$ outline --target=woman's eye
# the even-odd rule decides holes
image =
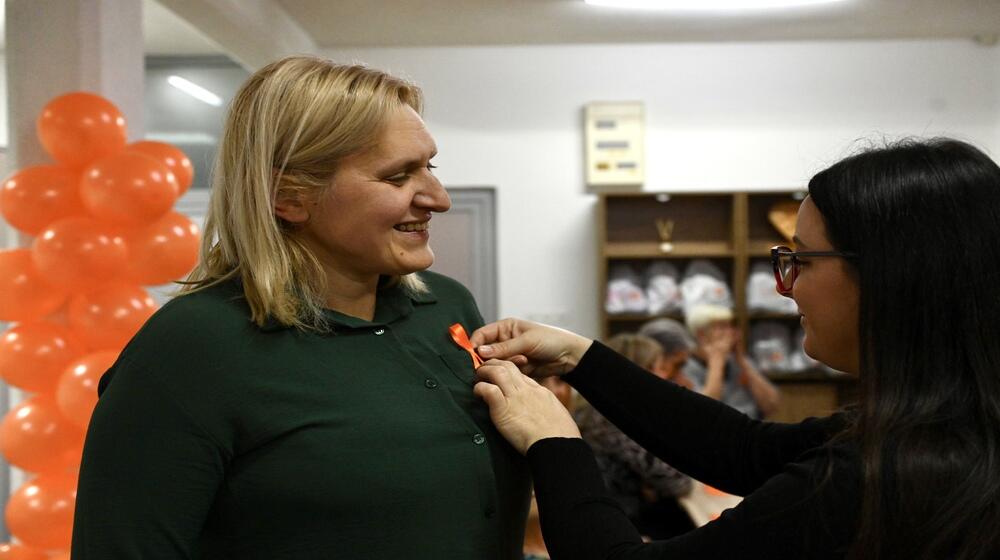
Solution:
[[[397,185],[401,185],[409,180],[411,176],[411,171],[406,171],[383,179],[384,181],[392,183]],[[427,170],[432,171],[438,167],[430,163],[429,163],[425,166]]]

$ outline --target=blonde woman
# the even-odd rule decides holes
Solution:
[[[451,279],[425,271],[433,262],[428,229],[433,213],[448,211],[450,199],[432,172],[436,146],[420,118],[421,93],[415,86],[378,71],[301,56],[274,62],[251,76],[233,100],[220,147],[201,261],[182,294],[163,307],[134,338],[105,377],[89,431],[80,478],[72,552],[74,560],[223,558],[242,559],[515,559],[520,555],[528,501],[528,477],[522,457],[492,428],[487,409],[473,394],[473,358],[450,338],[449,327],[459,322],[469,334],[483,323],[470,292]]]

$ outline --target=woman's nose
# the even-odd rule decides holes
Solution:
[[[427,179],[426,185],[418,192],[414,198],[414,204],[422,208],[435,212],[445,212],[449,210],[451,206],[450,196],[437,178],[431,175]]]

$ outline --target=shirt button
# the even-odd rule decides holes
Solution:
[[[380,329],[376,329],[374,332],[375,335],[381,335],[385,333],[385,329],[383,328],[378,328]]]
[[[473,442],[477,445],[481,445],[485,443],[486,439],[484,435],[480,433],[478,433],[473,436]]]
[[[439,385],[437,381],[433,379],[429,378],[425,380],[425,387],[429,388],[430,389],[434,389],[438,387]]]

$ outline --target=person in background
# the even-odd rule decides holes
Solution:
[[[693,486],[690,478],[657,458],[623,433],[588,403],[580,398],[574,416],[583,438],[593,449],[608,489],[641,533],[648,538],[663,539],[684,533],[695,527],[690,517],[678,502],[678,498],[688,494]],[[607,346],[653,374],[661,364],[663,352],[659,344],[651,338],[636,334],[623,333],[614,336],[607,341]]]
[[[434,214],[449,210],[451,200],[432,170],[437,147],[420,116],[422,94],[416,86],[377,70],[310,57],[290,57],[265,66],[250,77],[233,99],[219,149],[200,262],[181,293],[150,318],[102,380],[83,455],[72,544],[73,560],[279,560],[520,559],[530,486],[525,460],[492,427],[487,407],[473,395],[474,357],[453,340],[454,324],[468,333],[483,323],[471,294],[455,280],[427,271],[433,262],[428,226]]]
[[[644,323],[639,329],[638,334],[649,337],[658,343],[662,351],[662,355],[653,370],[655,374],[664,379],[701,393],[702,387],[687,376],[684,369],[696,348],[696,344],[684,325],[672,319],[662,318]]]
[[[978,148],[952,139],[908,140],[850,156],[812,177],[798,213],[794,248],[773,247],[771,256],[779,293],[794,299],[802,316],[805,352],[822,363],[858,377],[859,403],[833,415],[790,424],[756,421],[723,404],[654,377],[604,345],[567,331],[510,318],[490,324],[472,334],[471,342],[488,362],[477,370],[476,394],[488,402],[495,425],[530,462],[546,542],[554,560],[692,560],[705,558],[871,560],[994,560],[1000,555],[1000,249],[1000,167]],[[746,498],[714,521],[674,539],[646,543],[607,493],[592,453],[567,411],[528,374],[539,378],[558,374],[626,433],[662,459],[712,486]]]
[[[693,359],[687,361],[683,369],[685,375],[694,382],[702,394],[720,401],[753,418],[766,418],[776,412],[780,403],[780,391],[763,375],[757,370],[747,355],[738,330],[732,325],[733,315],[729,308],[715,305],[695,305],[686,312],[686,325],[697,341]]]

